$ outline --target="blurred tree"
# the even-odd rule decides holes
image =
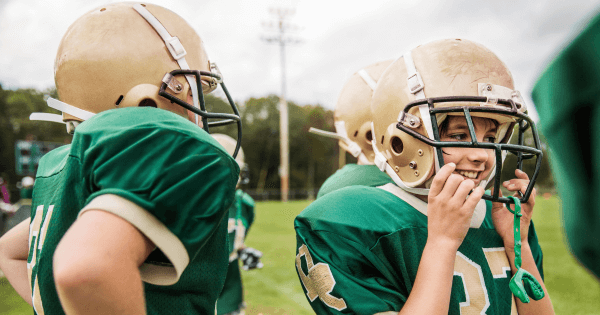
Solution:
[[[325,109],[318,105],[312,105],[300,106],[292,102],[288,102],[289,110],[290,172],[290,189],[303,189],[311,187],[319,187],[326,178],[332,174],[336,167],[337,156],[335,154],[337,143],[328,139],[321,139],[308,134],[308,129],[312,126],[329,130],[333,130],[333,112]],[[279,189],[279,123],[278,96],[271,95],[263,98],[249,98],[240,109],[242,117],[243,130],[242,145],[244,149],[246,161],[250,168],[250,189]]]
[[[33,112],[49,112],[60,113],[47,107],[45,99],[49,96],[57,99],[57,94],[55,89],[49,89],[45,91],[40,91],[32,89],[4,90],[0,84],[0,173],[8,182],[13,196],[18,195],[14,193],[16,190],[16,183],[21,179],[16,175],[15,162],[15,140],[30,140],[47,141],[63,143],[69,143],[71,136],[66,133],[65,125],[48,122],[33,121],[29,120],[29,115]]]
[[[261,98],[251,98],[246,101],[243,107],[242,118],[243,131],[242,144],[246,158],[246,162],[249,166],[250,170],[250,188],[255,188],[260,191],[266,188],[275,189],[279,187],[279,180],[278,171],[280,158],[279,157],[279,126],[278,97],[271,94],[270,96]]]

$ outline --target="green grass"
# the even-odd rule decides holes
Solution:
[[[284,204],[279,202],[257,202],[256,220],[249,233],[246,244],[263,252],[264,269],[252,271],[242,271],[246,301],[248,305],[247,314],[313,314],[296,274],[294,264],[296,243],[293,228],[293,221],[296,215],[310,203],[305,201],[295,201]],[[537,232],[544,255],[544,269],[546,284],[557,314],[582,315],[600,314],[600,283],[583,268],[576,261],[570,254],[566,246],[561,225],[558,199],[554,196],[548,200],[539,197],[536,201],[536,210],[534,216]],[[31,309],[10,287],[6,280],[0,278],[0,314],[12,315],[31,314]]]
[[[23,300],[10,285],[6,278],[0,278],[0,314],[11,315],[19,315],[24,314],[31,315],[33,312],[32,307]]]
[[[556,314],[582,315],[595,314],[600,314],[600,282],[578,263],[568,250],[561,221],[558,198],[554,196],[547,200],[540,197],[536,199],[536,204],[533,218],[541,247],[543,251],[545,283],[553,303]]]

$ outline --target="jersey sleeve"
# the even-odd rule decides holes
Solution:
[[[296,271],[303,289],[314,311],[318,314],[374,314],[390,312],[399,312],[408,297],[410,279],[405,276],[409,273],[404,272],[407,252],[404,248],[398,246],[397,239],[412,240],[400,237],[395,228],[414,215],[395,210],[407,206],[393,202],[397,197],[380,189],[355,186],[341,189],[326,195],[314,202],[295,219],[294,225],[296,233]],[[391,234],[395,235],[394,247],[387,246],[389,242],[380,243]],[[406,228],[408,234],[414,229]]]
[[[175,283],[189,262],[200,250],[217,229],[233,200],[239,169],[233,159],[211,141],[209,135],[200,130],[195,134],[173,127],[156,126],[150,123],[130,129],[123,133],[118,129],[112,132],[84,132],[77,140],[82,148],[81,161],[85,187],[90,193],[85,206],[80,213],[94,209],[110,212],[127,220],[149,238],[158,247],[140,269],[144,282],[165,285]]]
[[[378,271],[374,265],[370,264],[371,255],[368,250],[359,244],[335,234],[322,231],[318,232],[310,231],[304,228],[296,228],[297,242],[296,269],[300,282],[313,309],[318,314],[374,314],[392,311],[398,312],[405,302],[386,278],[380,276]]]

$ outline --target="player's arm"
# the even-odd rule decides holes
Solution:
[[[155,247],[153,243],[136,228],[127,221],[111,213],[100,210],[87,210],[73,224],[61,240],[54,254],[54,277],[59,297],[66,314],[145,314],[145,303],[142,280],[138,269]]]
[[[469,193],[474,187],[474,182],[470,180],[464,180],[461,175],[452,174],[455,168],[454,163],[449,163],[440,169],[433,180],[428,198],[428,238],[420,262],[414,285],[406,302],[399,314],[448,314],[449,308],[456,253],[468,231],[475,206],[479,201],[484,192],[483,188],[477,187],[467,200]]]
[[[522,303],[520,299],[516,298],[517,309],[519,314],[554,314],[553,307],[549,295],[535,261],[529,242],[528,235],[533,209],[535,204],[536,190],[533,189],[528,202],[521,205],[522,212],[521,223],[521,255],[522,263],[521,267],[535,277],[545,293],[544,297],[538,301],[531,299],[529,303]],[[514,237],[513,233],[514,217],[503,205],[498,204],[494,204],[493,213],[494,224],[496,229],[504,240],[505,247],[513,275],[519,270],[515,264],[515,252]],[[518,169],[515,172],[516,178],[503,183],[504,187],[511,192],[520,192],[524,194],[529,182],[528,174]]]
[[[29,227],[30,219],[26,219],[6,233],[0,240],[0,268],[3,272],[8,280],[19,295],[28,303],[32,306],[31,288],[27,271],[27,263],[29,247],[28,238],[29,240]]]

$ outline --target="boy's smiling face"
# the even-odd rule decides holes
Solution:
[[[461,175],[466,179],[472,179],[478,186],[482,180],[486,178],[495,165],[495,154],[493,149],[447,147],[442,149],[444,155],[443,157],[446,164],[451,162],[457,164],[454,173]],[[440,132],[440,141],[453,141],[468,142],[472,140],[464,116],[448,116],[442,126]],[[475,132],[478,142],[496,142],[495,138],[497,133],[498,125],[497,121],[488,118],[472,117]]]

